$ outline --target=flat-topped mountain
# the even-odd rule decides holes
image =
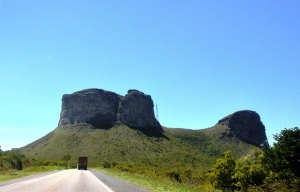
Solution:
[[[111,128],[117,124],[122,123],[133,129],[139,130],[148,135],[157,135],[162,132],[162,127],[155,117],[153,108],[154,106],[150,95],[147,95],[137,90],[129,90],[127,94],[123,96],[113,92],[100,89],[87,89],[75,92],[72,94],[65,94],[62,98],[62,109],[58,126],[77,123],[86,123],[101,129],[107,129]],[[236,112],[225,117],[218,121],[218,123],[227,127],[222,134],[224,136],[230,136],[234,135],[243,141],[259,147],[267,145],[267,139],[264,126],[260,119],[260,116],[254,111],[244,110]]]
[[[139,130],[148,134],[153,134],[161,132],[162,128],[160,124],[156,119],[154,115],[153,102],[150,95],[147,95],[137,90],[129,90],[125,96],[122,96],[113,92],[100,89],[87,89],[85,90],[79,91],[72,94],[65,94],[62,98],[62,108],[58,126],[76,123],[87,123],[97,128],[103,129],[107,129],[111,128],[118,123],[122,123],[131,128]]]
[[[19,149],[19,151],[28,157],[38,159],[57,159],[68,153],[72,156],[71,163],[76,164],[78,156],[88,156],[91,165],[100,165],[105,162],[144,166],[151,166],[169,169],[176,167],[185,167],[191,169],[203,170],[208,168],[215,162],[215,158],[221,156],[224,151],[231,150],[235,156],[240,157],[247,155],[254,146],[261,147],[267,144],[267,139],[264,126],[256,112],[248,110],[240,111],[236,112],[221,119],[212,127],[204,129],[193,130],[189,129],[161,127],[159,123],[155,118],[151,96],[137,90],[131,90],[124,96],[112,92],[99,89],[87,89],[70,94],[67,94],[62,97],[62,108],[58,127],[53,131],[41,138]]]

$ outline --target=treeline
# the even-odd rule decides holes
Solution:
[[[0,169],[5,172],[11,169],[22,170],[23,168],[23,166],[28,166],[28,160],[25,156],[14,151],[10,151],[4,152],[0,151]]]
[[[193,191],[216,191],[231,192],[235,191],[250,192],[258,192],[262,191],[271,192],[279,191],[300,192],[300,131],[298,127],[282,130],[281,133],[274,135],[275,142],[273,146],[270,146],[264,149],[254,147],[250,153],[247,156],[240,159],[234,157],[234,155],[229,150],[224,153],[223,157],[216,159],[216,161],[209,171],[204,171],[194,167],[185,167],[184,165],[180,167],[168,168],[148,166],[139,166],[131,164],[126,165],[122,164],[105,162],[103,165],[104,168],[109,168],[151,178],[157,178],[161,180],[168,179],[168,180],[188,186]]]
[[[226,151],[222,157],[217,159],[208,172],[194,165],[187,166],[185,163],[181,166],[173,167],[162,167],[155,165],[150,165],[142,163],[134,162],[126,164],[120,164],[117,162],[104,162],[103,167],[130,173],[146,178],[156,178],[160,180],[167,180],[187,186],[192,191],[230,191],[255,192],[264,191],[268,192],[279,191],[300,192],[300,131],[298,127],[288,129],[284,129],[278,134],[274,135],[275,143],[271,146],[265,149],[253,148],[251,152],[245,157],[239,159],[235,157],[230,151]],[[7,174],[11,170],[21,170],[27,167],[42,166],[59,166],[63,168],[69,168],[69,162],[72,155],[64,155],[60,158],[55,160],[42,160],[30,159],[21,154],[16,151],[8,151],[4,152],[0,150],[0,171]],[[71,168],[75,168],[76,164],[72,163]]]
[[[69,161],[71,157],[71,155],[64,155],[60,158],[55,160],[41,160],[33,159],[29,158],[15,150],[9,151],[4,151],[4,152],[0,150],[0,172],[1,170],[3,174],[8,174],[13,173],[17,170],[22,170],[25,168],[43,166],[58,166],[64,168],[68,168],[69,166]]]
[[[245,192],[250,191],[279,191],[300,192],[300,131],[298,127],[282,130],[280,134],[273,135],[276,142],[273,146],[262,150],[255,147],[248,156],[242,159],[238,159],[234,158],[230,151],[226,151],[223,157],[216,160],[216,162],[207,174],[209,182],[217,189],[224,191],[241,191]]]

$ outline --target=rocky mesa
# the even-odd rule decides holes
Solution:
[[[153,109],[154,105],[151,96],[137,90],[129,90],[127,94],[123,96],[113,92],[100,89],[86,89],[84,90],[75,92],[71,94],[65,94],[62,98],[62,109],[58,126],[61,126],[69,124],[84,122],[92,125],[97,128],[108,129],[118,123],[122,123],[128,126],[128,127],[146,132],[161,132],[162,128],[159,122],[156,120]]]
[[[80,123],[82,122],[87,123],[99,129],[109,129],[118,124],[124,124],[130,128],[142,131],[145,134],[152,136],[161,136],[163,131],[162,127],[155,117],[153,108],[154,108],[152,97],[140,91],[131,89],[125,96],[123,96],[113,92],[100,89],[86,89],[69,94],[65,94],[62,98],[62,107],[58,126],[63,126],[69,124]],[[248,110],[242,110],[229,115],[219,120],[217,124],[221,124],[224,129],[221,133],[220,137],[230,137],[234,136],[245,142],[258,147],[268,146],[268,142],[266,136],[265,127],[261,121],[259,114],[254,111]]]

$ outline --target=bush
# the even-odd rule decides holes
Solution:
[[[181,176],[180,178],[180,173],[176,171],[172,171],[172,172],[165,173],[167,174],[165,175],[174,181],[181,183],[182,181]]]
[[[109,162],[105,162],[103,165],[104,168],[110,168],[111,166],[111,164]]]
[[[232,155],[230,151],[226,151],[225,153],[224,151],[224,157],[222,158],[217,159],[215,164],[213,165],[212,169],[208,174],[208,176],[212,185],[217,189],[219,189],[223,191],[233,191],[237,188],[236,185],[237,181],[235,177],[236,169],[236,161],[234,157]]]

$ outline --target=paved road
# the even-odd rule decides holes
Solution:
[[[24,179],[18,179],[14,181],[4,182],[0,183],[0,192],[20,192],[18,191],[27,192],[42,192],[40,191],[55,192],[59,191],[66,192],[92,192],[96,191],[105,192],[119,192],[123,191],[148,192],[145,190],[129,183],[119,180],[96,171],[72,170],[65,170],[63,171],[58,171],[51,174],[38,176],[36,177]],[[105,183],[109,184],[109,188]]]

